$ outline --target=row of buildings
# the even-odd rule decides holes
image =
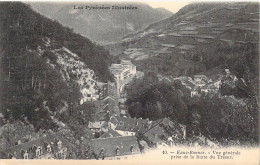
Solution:
[[[214,95],[218,94],[220,89],[223,84],[228,84],[231,88],[235,88],[239,79],[234,75],[232,75],[229,69],[225,69],[222,74],[217,74],[214,78],[210,78],[204,75],[195,75],[192,77],[186,77],[186,76],[174,78],[174,80],[178,80],[181,81],[182,85],[184,85],[190,92],[190,96],[193,97],[197,96],[199,97],[202,95],[214,96]]]
[[[128,118],[124,117],[112,116],[108,122],[109,124],[108,132],[104,133],[100,138],[95,139],[91,139],[91,144],[95,155],[102,155],[97,158],[108,159],[125,159],[139,155],[144,152],[150,149],[158,146],[163,144],[167,144],[172,145],[185,139],[186,137],[186,127],[171,120],[167,118],[161,119],[157,121],[150,121],[146,119]]]
[[[1,158],[6,159],[66,159],[68,152],[67,154],[67,149],[66,144],[65,146],[63,141],[55,136],[48,135],[48,136],[43,137],[29,142],[20,144],[12,147],[0,152]]]
[[[99,100],[92,100],[96,106],[97,111],[96,112],[92,117],[91,121],[90,121],[88,126],[91,131],[96,132],[103,132],[108,129],[108,122],[109,118],[113,115],[120,116],[126,116],[127,113],[123,103],[125,101],[121,101],[120,97],[121,97],[122,90],[123,86],[131,81],[125,81],[128,79],[132,77],[136,74],[136,66],[132,64],[133,63],[129,60],[122,60],[120,64],[112,64],[110,68],[111,73],[113,74],[116,82],[115,83],[109,82],[102,85],[100,94],[99,95]]]
[[[181,144],[189,146],[193,146],[197,147],[202,146],[212,147],[216,148],[219,145],[202,135],[189,138],[187,139],[186,126],[168,118],[163,118],[155,121],[151,121],[146,119],[129,118],[116,116],[109,117],[107,128],[100,137],[84,140],[83,136],[79,141],[78,139],[73,148],[67,138],[56,133],[49,134],[38,139],[17,145],[2,151],[0,151],[0,157],[4,159],[108,159],[112,160],[113,159],[118,160],[131,158],[139,156],[143,153],[160,146],[173,146]]]
[[[87,145],[80,149],[80,144],[77,146],[78,150],[86,155],[83,159],[127,159],[139,155],[150,148],[153,148],[164,143],[165,144],[173,145],[175,143],[185,139],[186,137],[186,127],[167,118],[161,119],[157,121],[150,121],[146,119],[127,118],[123,117],[113,116],[108,120],[109,126],[99,138],[94,138],[87,141]],[[68,146],[68,141],[64,138],[55,134],[51,134],[44,137],[25,143],[20,144],[0,152],[1,158],[12,159],[73,159],[77,157],[71,155],[80,155],[74,150],[72,150],[72,147]]]

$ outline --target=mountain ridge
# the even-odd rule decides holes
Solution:
[[[166,10],[155,9],[145,4],[141,3],[126,3],[106,2],[104,3],[75,3],[76,8],[79,6],[84,8],[82,9],[73,9],[74,4],[71,3],[60,6],[55,10],[53,10],[57,4],[41,3],[29,3],[35,10],[53,19],[57,20],[63,24],[74,29],[74,31],[88,37],[93,41],[103,44],[105,43],[117,41],[123,35],[145,28],[149,24],[170,16],[173,14],[165,9]],[[137,7],[137,9],[127,10],[111,10],[101,9],[91,10],[85,9],[85,6],[93,7],[98,6],[110,7],[114,5],[115,6],[130,6]]]

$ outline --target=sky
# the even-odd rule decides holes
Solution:
[[[145,1],[143,2],[149,5],[154,8],[164,8],[174,13],[179,12],[177,11],[186,5],[190,3],[189,1]]]

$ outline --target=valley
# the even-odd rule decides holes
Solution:
[[[215,148],[240,146],[251,147],[258,147],[259,137],[259,64],[259,4],[248,2],[224,3],[190,3],[174,14],[164,9],[153,8],[146,4],[138,3],[130,4],[137,7],[136,13],[118,11],[118,13],[94,10],[89,13],[82,9],[71,9],[69,4],[45,4],[14,2],[0,3],[0,24],[2,28],[0,53],[1,70],[0,99],[0,158],[14,159],[128,159],[162,147],[196,147]]]

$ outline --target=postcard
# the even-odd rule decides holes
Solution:
[[[236,165],[241,164],[258,165],[260,161],[259,136],[259,2],[249,2],[234,1],[230,2],[146,1],[82,1],[78,2],[66,1],[8,1],[0,3],[0,144],[0,161],[1,165],[20,164],[162,164],[221,164]]]

